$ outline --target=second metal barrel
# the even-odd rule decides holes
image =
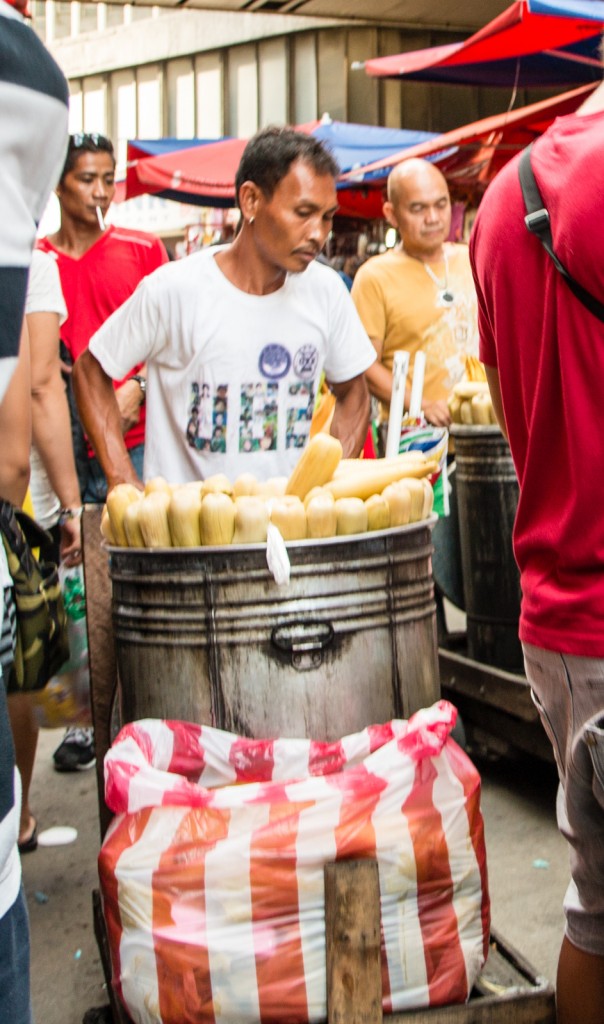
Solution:
[[[520,607],[520,579],[512,548],[512,532],[518,501],[519,488],[508,444],[497,426],[470,426],[454,424],[450,430],[455,440],[457,486],[464,594],[466,607],[468,655],[477,661],[511,671],[523,671],[522,651],[518,635]]]

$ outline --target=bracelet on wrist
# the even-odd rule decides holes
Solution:
[[[83,505],[78,507],[70,508],[65,507],[61,508],[59,515],[59,526],[63,526],[69,521],[81,518],[83,511]]]

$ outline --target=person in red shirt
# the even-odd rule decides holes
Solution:
[[[87,348],[90,338],[105,321],[133,292],[141,280],[168,260],[165,248],[160,240],[145,232],[104,225],[115,191],[115,157],[111,141],[98,133],[80,133],[70,136],[67,158],[56,190],[61,210],[61,223],[57,232],[41,240],[38,247],[56,257],[68,314],[61,330],[61,337],[71,363]],[[131,457],[141,472],[145,431],[145,368],[138,364],[125,380],[115,383],[125,441]],[[78,461],[83,502],[102,503],[106,497],[106,481],[92,449],[87,445],[87,459]]]
[[[570,845],[571,881],[565,899],[566,929],[560,956],[557,981],[557,1017],[559,1024],[599,1024],[604,1018],[604,520],[601,513],[604,434],[601,423],[604,368],[604,324],[577,299],[536,237],[528,233],[516,158],[501,171],[483,198],[469,247],[478,295],[481,352],[498,421],[508,438],[521,490],[514,530],[514,550],[521,574],[522,598],[520,625],[527,677],[545,728],[552,743],[560,777],[557,823]],[[602,140],[604,136],[604,86],[600,86],[577,113],[558,119],[533,146],[530,163],[550,218],[554,251],[573,278],[604,302],[604,190],[602,186]]]
[[[41,240],[37,245],[56,259],[68,316],[61,329],[61,338],[67,358],[71,364],[87,349],[90,338],[117,308],[128,299],[142,279],[169,260],[162,242],[148,233],[105,225],[105,220],[115,192],[115,157],[111,141],[98,133],[78,133],[70,136],[66,159],[56,191],[61,208],[61,224],[56,233]],[[143,473],[146,380],[145,366],[135,366],[126,379],[115,383],[125,444],[139,475]],[[76,457],[83,503],[103,503],[107,494],[107,481],[93,450],[83,437],[74,401],[71,406]],[[64,772],[82,771],[95,765],[93,729],[69,728],[53,756],[55,769]]]

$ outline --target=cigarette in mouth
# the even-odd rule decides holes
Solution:
[[[100,206],[95,206],[99,227],[103,232],[106,227],[103,215]]]

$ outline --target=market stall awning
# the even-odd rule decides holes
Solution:
[[[595,88],[596,84],[588,84],[556,97],[502,114],[489,117],[440,135],[431,140],[369,165],[365,171],[386,176],[393,166],[407,159],[418,157],[431,159],[439,166],[453,189],[481,192],[507,161],[545,131],[555,118],[574,112]]]
[[[458,84],[497,86],[564,86],[602,79],[602,64],[599,52],[599,45],[604,22],[604,0],[516,0],[509,8],[465,41],[366,61],[362,66],[369,76]]]
[[[186,139],[180,139],[173,136],[160,139],[139,139],[129,140],[127,144],[127,163],[124,193],[120,196],[120,200],[129,199],[151,192],[159,195],[163,198],[170,198],[185,203],[190,201],[182,193],[175,189],[165,188],[158,192],[153,188],[147,187],[143,179],[142,170],[145,166],[145,162],[151,158],[164,156],[179,151],[183,152],[187,150],[215,144],[217,140],[200,138]]]
[[[128,145],[128,163],[125,198],[150,193],[196,205],[229,207],[234,205],[234,183],[236,171],[247,139],[226,139],[218,141],[172,139],[156,143],[133,139]],[[320,139],[330,147],[341,169],[350,175],[342,185],[341,210],[352,216],[375,217],[381,214],[381,197],[374,187],[383,181],[383,173],[365,172],[365,165],[434,139],[434,133],[382,128],[374,126],[342,123],[325,118],[298,127]],[[153,154],[148,147],[159,146],[159,151]]]

